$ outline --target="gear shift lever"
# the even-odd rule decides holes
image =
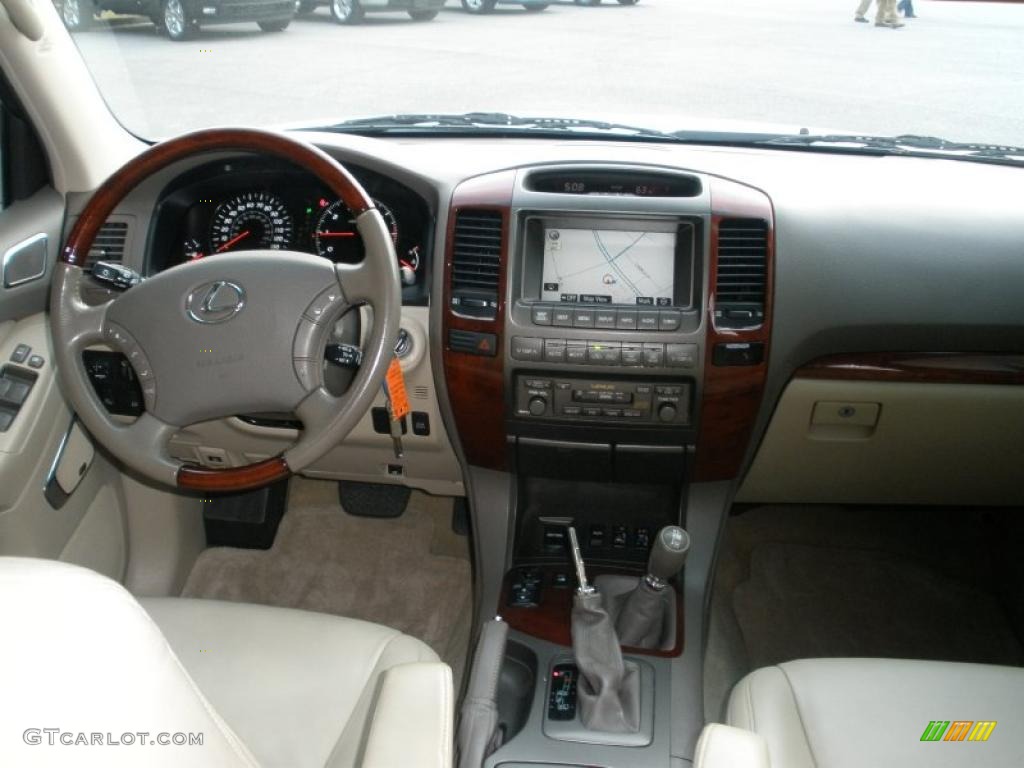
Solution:
[[[626,599],[616,623],[619,635],[624,645],[636,647],[656,647],[662,634],[665,611],[665,601],[663,593],[669,582],[685,565],[690,546],[690,537],[684,529],[678,526],[666,526],[659,531],[652,546],[646,574]]]
[[[571,629],[574,653],[580,676],[577,686],[577,693],[583,725],[590,730],[612,732],[635,732],[639,727],[639,677],[634,665],[628,669],[623,659],[615,626],[605,607],[603,597],[588,581],[575,530],[569,525],[568,537],[578,581],[571,619]]]

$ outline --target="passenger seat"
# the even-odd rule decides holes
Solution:
[[[991,665],[894,659],[816,659],[795,661],[755,670],[734,687],[727,707],[727,725],[708,724],[697,745],[695,764],[697,768],[986,768],[1021,768],[1024,764],[1024,669]]]

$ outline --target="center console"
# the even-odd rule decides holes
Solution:
[[[500,677],[519,681],[504,694],[506,710],[515,712],[500,747],[485,765],[668,765],[670,755],[689,757],[704,716],[699,710],[703,609],[722,497],[708,482],[731,479],[739,473],[763,390],[771,317],[772,215],[766,196],[734,182],[666,168],[563,165],[510,170],[470,179],[455,189],[449,218],[442,301],[443,360],[452,418],[474,485],[474,533],[481,569],[482,614],[499,615],[508,628],[509,651]],[[655,532],[679,525],[697,530],[695,554],[685,569],[646,595],[647,608],[665,616],[634,644],[621,642],[625,665],[635,675],[637,728],[625,732],[582,726],[574,695],[580,657],[571,634],[576,582],[567,553],[567,528],[572,525],[612,622],[642,584]],[[716,499],[712,506],[690,508],[700,498]]]

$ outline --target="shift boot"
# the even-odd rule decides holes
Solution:
[[[666,613],[666,592],[669,580],[676,576],[685,564],[690,546],[690,536],[679,526],[666,526],[659,531],[652,546],[646,576],[638,581],[637,586],[624,602],[616,623],[618,632],[624,645],[643,648],[657,648],[661,640]],[[674,595],[668,594],[668,600],[675,600]]]
[[[638,731],[640,721],[639,676],[637,667],[624,663],[618,637],[611,619],[603,604],[603,597],[595,591],[580,591],[575,595],[572,616],[572,636],[575,656],[580,675],[577,685],[577,694],[581,719],[585,727],[591,730],[620,733]]]

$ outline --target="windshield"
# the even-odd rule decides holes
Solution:
[[[466,120],[451,127],[431,116],[497,113],[528,119],[542,116],[600,121],[582,128],[601,133],[604,122],[657,131],[713,131],[734,134],[858,134],[874,136],[922,135],[955,141],[1024,145],[1024,5],[1012,3],[939,1],[821,2],[817,0],[564,0],[554,3],[488,0],[98,0],[54,0],[111,109],[128,129],[149,140],[212,125],[324,127],[356,119],[416,115],[408,124],[424,131],[455,127],[468,132],[495,128],[495,120]],[[348,129],[393,128],[395,123],[372,119]],[[522,129],[552,129],[552,124],[531,122]]]

